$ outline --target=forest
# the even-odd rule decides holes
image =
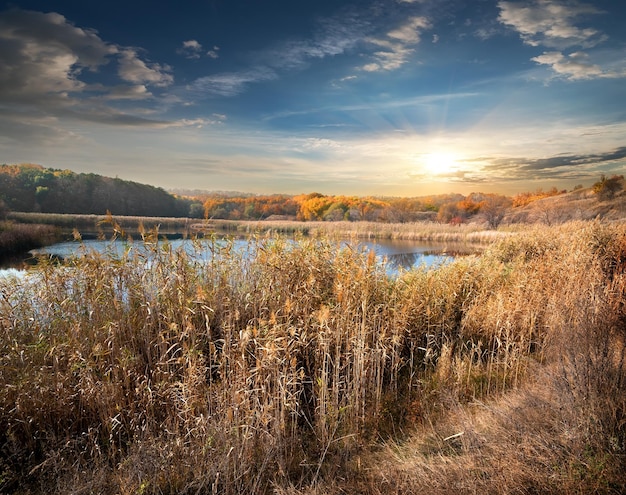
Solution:
[[[178,198],[159,188],[134,182],[92,174],[76,173],[69,170],[53,169],[31,164],[11,165],[0,165],[0,197],[4,203],[4,208],[13,211],[53,213],[69,213],[106,214],[108,210],[118,215],[171,216],[188,216],[191,201]]]
[[[48,213],[63,213],[103,215],[109,213],[120,216],[181,217],[233,220],[362,221],[400,223],[422,221],[433,221],[456,224],[463,223],[478,217],[496,228],[502,219],[504,210],[512,206],[524,206],[533,201],[567,192],[553,188],[547,191],[539,190],[510,197],[498,194],[472,193],[466,196],[454,193],[419,197],[367,197],[336,195],[326,195],[316,192],[294,195],[279,194],[261,195],[234,193],[194,191],[188,194],[172,194],[163,189],[122,179],[50,168],[32,164],[7,165],[0,165],[0,214],[10,211]],[[613,186],[611,179],[604,179]]]

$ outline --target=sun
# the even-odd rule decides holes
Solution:
[[[437,176],[447,175],[453,173],[456,169],[458,164],[457,162],[457,158],[454,154],[446,152],[434,152],[423,155],[421,160],[424,172],[430,175]]]

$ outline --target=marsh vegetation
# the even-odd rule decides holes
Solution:
[[[220,255],[207,259],[144,235],[150,255],[131,249],[120,255],[89,253],[60,265],[43,262],[25,278],[0,281],[0,490],[4,493],[102,493],[109,494],[243,493],[313,494],[330,493],[623,493],[626,483],[626,226],[577,221],[557,227],[536,227],[498,239],[479,256],[462,257],[435,270],[416,269],[391,278],[371,254],[314,236],[292,243],[283,238],[258,237],[244,253],[228,244],[214,244]],[[200,253],[209,241],[197,241]]]

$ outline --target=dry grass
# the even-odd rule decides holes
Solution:
[[[29,225],[18,224],[8,221],[0,222],[0,258],[23,253],[31,249],[37,248],[55,242],[61,237],[58,229],[49,225],[39,225],[41,224]]]
[[[151,230],[157,227],[161,233],[172,232],[188,235],[191,231],[191,225],[198,220],[187,218],[130,216],[115,216],[115,220],[109,215],[40,213],[26,212],[11,212],[7,215],[11,220],[25,224],[35,224],[52,225],[66,229],[74,229],[85,232],[101,232],[105,234],[111,234],[111,225],[115,222],[127,232],[137,232],[144,229]]]
[[[195,231],[223,231],[248,234],[263,233],[286,234],[297,233],[314,237],[368,239],[390,239],[438,242],[460,242],[489,244],[509,236],[511,231],[499,230],[488,230],[484,224],[466,224],[458,225],[442,224],[431,222],[393,223],[370,222],[362,221],[356,222],[340,221],[334,222],[312,221],[303,222],[297,221],[244,221],[211,220],[192,225]]]
[[[495,244],[479,257],[466,257],[432,271],[418,270],[390,279],[372,256],[322,239],[258,239],[246,254],[209,239],[194,253],[176,251],[147,237],[148,254],[132,247],[122,258],[92,253],[59,267],[43,264],[28,279],[4,283],[0,305],[0,491],[20,493],[414,493],[619,493],[624,487],[626,381],[625,354],[626,229],[594,222],[535,229]],[[217,255],[206,261],[202,257],[207,242]]]

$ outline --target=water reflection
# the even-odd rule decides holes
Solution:
[[[380,262],[385,264],[388,273],[393,274],[416,267],[434,267],[447,262],[459,255],[474,253],[477,249],[463,244],[421,242],[406,240],[380,240],[372,241],[344,240],[337,243],[343,246],[348,245],[360,248],[366,251],[374,251]],[[141,242],[130,243],[122,240],[111,241],[92,239],[88,239],[81,242],[64,242],[31,251],[33,259],[41,255],[62,259],[74,256],[79,256],[90,251],[95,251],[114,256],[121,256],[125,250],[130,249],[145,255],[149,250],[147,246]],[[246,238],[230,239],[207,239],[200,241],[194,241],[187,239],[177,239],[166,241],[172,250],[183,249],[190,253],[200,254],[206,260],[210,259],[214,252],[219,251],[219,246],[226,246],[230,242],[235,250],[243,253],[250,250],[254,241]],[[7,272],[8,267],[4,267],[0,272]],[[11,268],[11,273],[20,272]],[[12,268],[21,268],[15,264]]]
[[[395,271],[407,270],[419,265],[431,266],[446,262],[446,256],[430,254],[428,255],[421,253],[413,252],[415,253],[399,253],[386,256],[386,265],[388,270]]]

